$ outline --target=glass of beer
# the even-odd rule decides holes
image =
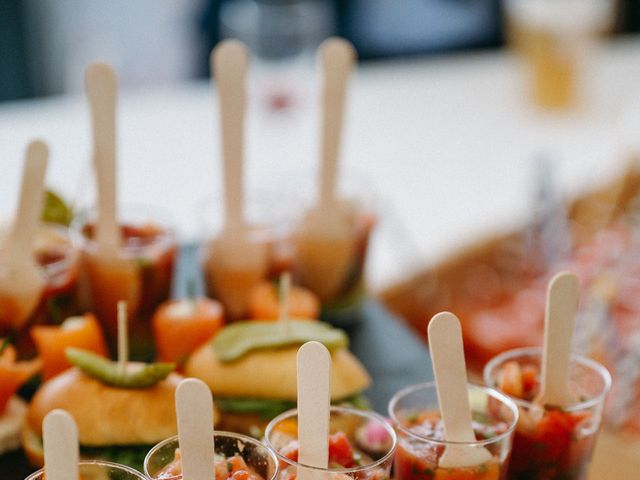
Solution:
[[[507,34],[510,42],[525,60],[530,73],[533,102],[543,108],[559,110],[575,107],[580,103],[583,85],[585,58],[592,42],[598,35],[607,31],[613,24],[614,0],[507,0],[505,4],[507,23]]]

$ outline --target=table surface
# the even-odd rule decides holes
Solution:
[[[584,90],[591,93],[582,107],[570,113],[554,114],[538,111],[529,105],[523,65],[509,51],[485,52],[418,60],[393,61],[365,64],[358,69],[350,90],[341,169],[363,193],[374,195],[381,220],[373,245],[368,277],[374,290],[388,286],[482,236],[523,223],[530,217],[533,194],[533,154],[545,149],[555,158],[558,185],[569,196],[614,176],[626,165],[628,151],[640,145],[640,82],[640,37],[627,37],[597,48],[592,55]],[[214,95],[205,81],[188,84],[122,92],[119,105],[119,198],[122,204],[143,203],[168,211],[184,240],[194,239],[199,233],[197,210],[202,198],[219,191],[220,177],[219,143]],[[80,93],[60,97],[0,104],[0,217],[10,215],[15,205],[23,151],[28,140],[37,136],[49,142],[52,154],[47,182],[80,204],[91,203],[90,135],[88,109],[84,96]],[[294,186],[310,194],[318,147],[315,79],[302,69],[296,79],[281,82],[285,88],[296,93],[297,106],[286,113],[275,113],[264,106],[264,92],[272,88],[273,74],[257,69],[250,82],[247,134],[247,182],[249,186]]]

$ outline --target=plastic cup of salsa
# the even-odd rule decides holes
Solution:
[[[45,283],[37,306],[21,328],[14,331],[0,322],[0,337],[9,336],[13,337],[20,358],[30,358],[36,355],[35,346],[28,332],[33,325],[58,325],[68,317],[76,314],[78,310],[77,299],[77,290],[79,267],[79,255],[81,240],[75,231],[63,226],[52,224],[43,224],[38,230],[34,243],[34,256],[41,269]],[[0,276],[7,274],[0,268]]]
[[[444,468],[439,466],[439,460],[446,448],[456,442],[445,442],[442,423],[440,419],[439,406],[435,382],[407,386],[395,394],[389,404],[389,413],[398,434],[398,444],[394,465],[394,479],[399,480],[430,480],[434,479],[479,480],[490,480],[506,478],[507,470],[513,435],[518,419],[518,410],[514,402],[505,395],[491,388],[469,384],[468,392],[476,441],[462,443],[470,448],[485,448],[490,452],[493,458],[488,462],[479,466],[459,468]]]
[[[233,476],[231,472],[235,465],[232,459],[239,456],[248,468],[249,476],[236,474],[233,480],[239,480],[242,476],[250,480],[276,480],[278,473],[278,462],[274,453],[261,442],[253,438],[232,432],[216,431],[214,437],[215,453],[216,457],[215,480],[224,480]],[[144,461],[144,472],[150,480],[182,480],[179,458],[175,456],[179,448],[178,436],[174,436],[159,443],[150,450]],[[229,460],[228,468],[220,468],[220,460]],[[222,467],[226,466],[223,462]],[[214,476],[212,471],[212,480]]]
[[[265,432],[265,444],[274,451],[280,463],[280,471],[279,480],[294,480],[297,476],[298,469],[303,468],[320,476],[334,480],[349,478],[373,480],[382,480],[389,479],[397,438],[394,430],[385,418],[373,412],[332,406],[330,410],[329,468],[325,469],[307,466],[297,462],[297,409],[289,410],[274,418],[267,426]]]
[[[118,212],[123,240],[122,245],[118,252],[118,257],[131,267],[122,272],[112,271],[107,274],[101,273],[99,266],[98,246],[94,239],[95,221],[95,212],[87,212],[79,216],[75,226],[85,238],[82,251],[82,298],[85,309],[96,314],[104,330],[111,349],[115,352],[117,341],[117,301],[126,300],[128,304],[130,351],[132,360],[151,360],[153,356],[153,340],[151,330],[151,317],[159,305],[170,297],[172,286],[173,272],[178,249],[174,233],[163,215],[145,207],[125,207]]]
[[[198,213],[198,220],[201,238],[200,259],[208,296],[221,302],[225,308],[225,316],[231,320],[241,320],[247,317],[247,304],[249,293],[256,285],[265,280],[277,281],[281,273],[292,270],[293,254],[291,239],[292,226],[297,203],[285,193],[253,189],[246,191],[245,206],[245,220],[249,226],[246,239],[249,243],[263,246],[266,252],[266,268],[257,278],[252,272],[246,273],[241,267],[235,268],[231,264],[224,268],[226,259],[216,247],[216,239],[221,235],[224,224],[223,202],[220,197],[212,196],[203,200]]]
[[[515,433],[512,455],[508,475],[509,479],[579,480],[586,479],[589,466],[600,427],[605,400],[611,386],[611,377],[606,368],[597,362],[581,356],[572,356],[570,366],[570,390],[576,393],[576,402],[562,409],[550,407],[543,408],[532,402],[538,393],[542,348],[521,348],[505,352],[493,358],[484,368],[484,380],[487,385],[495,386],[508,393],[520,409],[520,419]],[[515,392],[513,381],[518,382],[518,370],[523,391],[522,395],[511,395]]]
[[[82,461],[78,463],[79,471],[79,480],[105,480],[109,479],[118,480],[148,480],[143,474],[130,467],[124,465],[103,461]],[[45,473],[43,468],[27,477],[25,480],[45,480]]]

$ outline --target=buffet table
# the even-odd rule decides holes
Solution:
[[[507,230],[530,219],[533,197],[534,154],[543,150],[554,159],[556,181],[569,197],[618,175],[626,166],[631,152],[639,149],[640,101],[640,38],[626,38],[603,46],[596,54],[587,86],[592,95],[580,110],[559,116],[531,109],[525,96],[523,72],[517,59],[505,52],[468,54],[454,57],[369,64],[359,70],[352,89],[343,157],[345,175],[362,190],[373,194],[380,221],[368,269],[368,280],[374,291],[380,291],[435,263],[438,259],[490,233]],[[143,204],[164,209],[169,213],[184,243],[198,239],[201,199],[219,191],[220,173],[215,105],[212,93],[205,81],[185,85],[139,91],[124,89],[120,103],[120,199],[127,204]],[[82,94],[0,105],[0,179],[0,218],[13,210],[24,145],[36,135],[48,141],[52,154],[47,182],[77,206],[91,205],[93,184],[90,173],[88,108]],[[248,183],[252,189],[265,185],[310,184],[316,159],[316,108],[308,96],[298,95],[293,109],[283,112],[266,109],[258,86],[251,102],[248,130]],[[353,349],[369,369],[376,383],[369,395],[375,409],[384,413],[390,396],[399,388],[431,377],[428,355],[422,343],[403,324],[373,301],[367,302],[362,322],[349,328]],[[634,468],[616,438],[606,435],[595,461],[593,478],[605,478],[602,468],[613,461],[617,468]],[[8,480],[22,480],[27,467],[17,457],[7,459]],[[309,78],[296,82],[297,92],[308,92]]]

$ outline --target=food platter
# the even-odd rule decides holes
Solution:
[[[360,317],[347,331],[350,337],[351,350],[363,363],[372,376],[373,384],[366,392],[366,397],[376,411],[384,412],[390,399],[397,390],[409,384],[431,380],[432,376],[429,365],[430,361],[426,346],[414,336],[401,319],[388,312],[380,303],[371,298],[365,301],[362,307]],[[176,271],[176,277],[174,294],[179,297],[186,292],[189,282],[197,268],[197,258],[198,250],[195,245],[186,245],[181,249]],[[0,470],[6,473],[2,480],[23,480],[33,470],[20,450],[0,456]],[[199,289],[204,287],[199,283]]]

